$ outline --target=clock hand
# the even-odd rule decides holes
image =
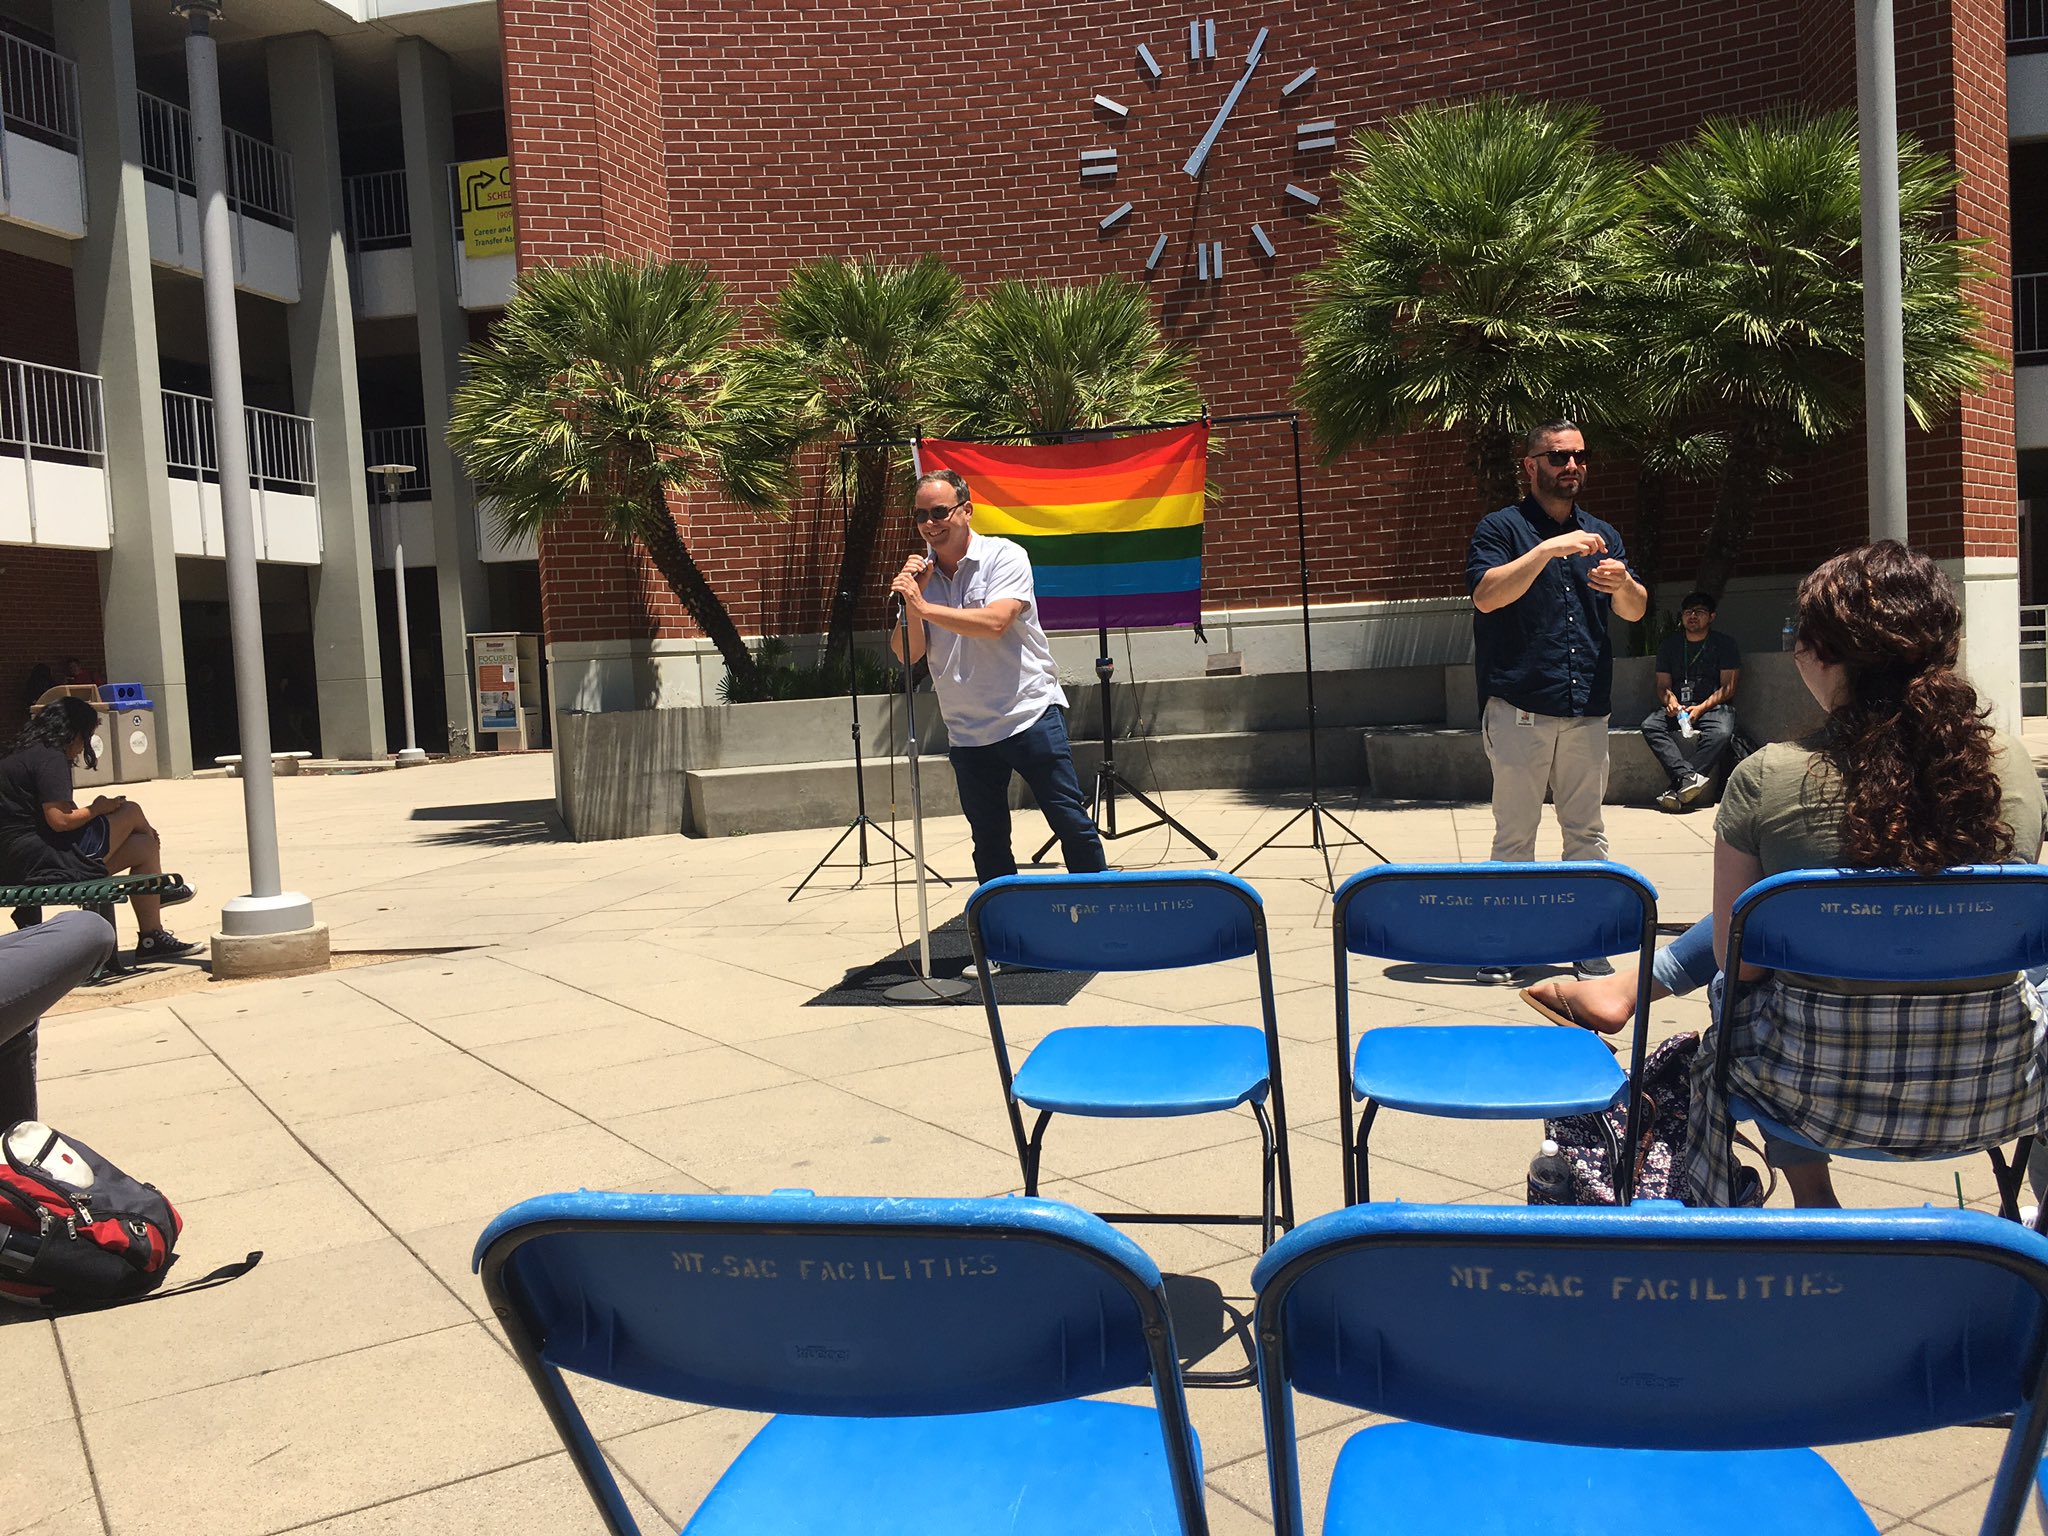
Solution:
[[[1262,57],[1262,51],[1269,29],[1262,28],[1256,36],[1243,71],[1225,98],[1215,118],[1183,167],[1185,173],[1192,178],[1199,178],[1209,154]]]

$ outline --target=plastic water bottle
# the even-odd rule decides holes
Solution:
[[[1797,627],[1795,617],[1788,616],[1783,625],[1780,636],[1781,646],[1781,651],[1790,652],[1795,648]]]
[[[1528,1205],[1574,1205],[1572,1165],[1562,1156],[1557,1142],[1547,1138],[1542,1141],[1538,1156],[1531,1163],[1528,1178],[1527,1201]]]
[[[1682,709],[1678,712],[1677,719],[1681,736],[1687,739],[1693,738],[1696,734],[1692,719],[1692,713],[1690,709]]]

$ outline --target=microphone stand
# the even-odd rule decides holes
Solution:
[[[886,989],[881,995],[889,1002],[907,1003],[959,1000],[975,990],[972,984],[959,977],[941,978],[932,975],[925,853],[922,824],[920,753],[916,722],[910,619],[906,602],[900,596],[895,599],[896,628],[900,634],[902,670],[912,811],[912,838],[919,930],[919,972],[913,979]]]

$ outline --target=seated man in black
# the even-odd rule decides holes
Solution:
[[[1656,655],[1656,682],[1659,704],[1642,723],[1641,732],[1670,779],[1671,788],[1656,798],[1658,806],[1669,813],[1689,809],[1710,786],[1715,772],[1728,752],[1736,727],[1732,701],[1740,672],[1740,652],[1731,635],[1710,628],[1717,609],[1714,596],[1701,590],[1686,595],[1681,606],[1681,628],[1667,637]]]

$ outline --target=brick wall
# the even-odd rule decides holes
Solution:
[[[1649,154],[1711,115],[1854,103],[1853,9],[1837,0],[1367,0],[1302,0],[1284,13],[1243,0],[1193,12],[1148,1],[1116,8],[990,0],[671,4],[668,0],[502,0],[509,133],[515,161],[522,263],[654,250],[708,263],[743,305],[766,298],[793,263],[824,254],[943,255],[974,288],[1003,276],[1138,275],[1158,233],[1171,239],[1152,286],[1166,333],[1192,350],[1204,393],[1217,414],[1284,408],[1299,355],[1292,334],[1300,278],[1326,255],[1325,234],[1281,189],[1290,180],[1327,193],[1331,155],[1294,152],[1294,125],[1334,117],[1340,136],[1424,101],[1505,89],[1595,102],[1615,146]],[[1307,444],[1311,591],[1321,602],[1461,592],[1465,531],[1481,509],[1454,441],[1433,437],[1389,442],[1323,466]],[[1992,0],[1899,0],[1901,118],[1930,148],[1957,155],[1967,179],[1956,213],[1993,272],[1977,296],[1996,335],[2007,327],[2002,13]],[[809,498],[785,525],[763,524],[705,499],[677,508],[686,537],[746,631],[788,632],[820,626],[837,542],[838,505]],[[1960,420],[1912,443],[1915,533],[1938,554],[2013,552],[2011,389],[2002,378],[1968,403]],[[1210,605],[1283,602],[1294,592],[1291,451],[1284,426],[1223,435],[1205,571]],[[549,635],[557,640],[690,632],[644,563],[577,524],[549,536],[541,558]],[[1765,511],[1745,571],[1797,570],[1857,535],[1864,525],[1860,440],[1803,463]],[[1179,171],[1264,24],[1273,36],[1199,189]],[[1688,575],[1710,499],[1689,491],[1672,508],[1663,575]],[[1617,464],[1592,481],[1587,504],[1631,531],[1629,470]],[[1215,18],[1219,57],[1190,69],[1186,27],[1191,13]],[[1078,151],[1116,145],[1123,158],[1113,183],[1080,181]],[[1224,282],[1196,282],[1193,238],[1225,244]],[[1284,99],[1279,87],[1310,62],[1321,72],[1311,89]],[[1155,87],[1135,61],[1142,40],[1166,70]],[[1126,198],[1137,208],[1105,236],[1095,221]],[[1099,90],[1133,109],[1124,122],[1089,103]],[[1267,262],[1250,242],[1256,219],[1280,248]]]
[[[7,295],[7,302],[0,306],[0,355],[53,366],[78,369],[80,362],[72,273],[68,267],[0,250],[0,293]]]
[[[103,669],[104,642],[97,557],[88,552],[0,544],[0,751],[4,751],[23,721],[24,684],[36,663],[46,663],[61,677],[63,661],[75,655],[90,669]]]

